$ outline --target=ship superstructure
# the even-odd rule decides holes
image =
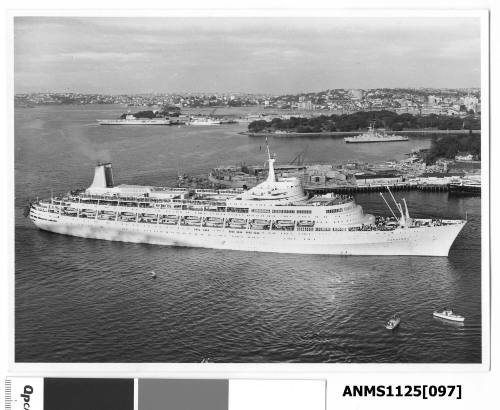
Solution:
[[[410,217],[405,202],[404,207],[392,197],[397,209],[397,214],[388,203],[392,216],[386,217],[366,214],[351,196],[329,194],[310,198],[305,194],[298,177],[277,178],[274,171],[274,160],[268,151],[269,172],[266,180],[249,190],[235,189],[220,190],[172,188],[132,185],[114,185],[111,164],[97,164],[92,185],[85,190],[31,203],[29,217],[42,230],[88,238],[167,245],[268,252],[355,255],[423,255],[446,256],[453,242],[466,222],[462,220],[416,219]]]
[[[408,141],[408,137],[402,135],[398,135],[394,134],[390,135],[384,130],[379,130],[375,129],[375,123],[370,123],[369,127],[367,132],[356,136],[349,137],[345,137],[344,140],[347,143],[368,143],[385,142],[389,142]]]

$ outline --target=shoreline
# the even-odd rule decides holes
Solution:
[[[361,130],[356,131],[335,131],[315,133],[302,133],[294,132],[282,133],[262,132],[254,133],[247,131],[240,132],[239,135],[246,135],[250,137],[269,137],[269,136],[282,138],[293,137],[301,137],[305,136],[318,137],[332,137],[339,136],[337,137],[356,135],[365,132]],[[462,129],[460,130],[430,130],[427,129],[423,130],[415,130],[393,131],[390,132],[397,135],[414,134],[448,134],[452,135],[457,134],[469,134],[471,131]],[[481,130],[472,130],[471,134],[477,135],[481,135]]]

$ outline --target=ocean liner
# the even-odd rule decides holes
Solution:
[[[274,159],[267,149],[269,168],[267,179],[249,190],[235,189],[218,190],[173,188],[133,185],[114,185],[111,163],[96,165],[93,182],[89,188],[44,200],[38,200],[30,204],[29,216],[36,226],[45,231],[88,238],[174,246],[197,247],[251,251],[311,254],[364,255],[420,255],[447,256],[453,242],[465,224],[465,220],[423,219],[410,217],[405,201],[398,203],[390,192],[393,206],[381,195],[391,212],[389,217],[367,215],[352,197],[332,194],[307,197],[298,178],[277,178],[274,169]]]

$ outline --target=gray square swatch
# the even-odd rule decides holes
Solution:
[[[138,392],[138,410],[228,410],[228,380],[206,380],[184,379],[139,379]]]

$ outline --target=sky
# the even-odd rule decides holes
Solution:
[[[480,87],[480,23],[478,18],[454,17],[363,18],[359,17],[313,18],[246,17],[234,18],[206,17],[194,18],[76,17],[16,17],[14,21],[14,62],[15,92],[72,92],[113,94],[190,92],[195,93],[259,93],[280,94],[318,91],[337,88],[375,88],[416,87],[459,88]]]

